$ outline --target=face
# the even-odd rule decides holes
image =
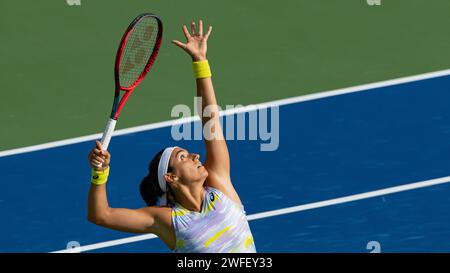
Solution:
[[[206,169],[200,161],[200,157],[198,154],[192,153],[182,148],[175,148],[171,155],[169,164],[172,168],[172,173],[178,177],[177,181],[183,184],[187,184],[195,182],[204,181],[208,174]]]

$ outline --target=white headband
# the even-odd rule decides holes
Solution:
[[[167,193],[166,195],[167,189],[167,184],[164,176],[167,172],[171,155],[174,149],[178,147],[175,146],[173,147],[169,147],[164,150],[161,156],[158,167],[158,179],[159,185],[164,194],[160,197],[159,201],[159,205],[167,205]]]

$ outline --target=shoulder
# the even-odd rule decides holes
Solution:
[[[232,198],[221,190],[215,187],[207,186],[205,186],[205,189],[207,193],[208,197],[208,198],[212,199],[216,198],[220,199],[224,199],[228,200],[235,205],[242,209],[244,208],[239,198],[236,200]]]
[[[159,228],[163,228],[171,225],[171,213],[172,209],[171,207],[153,206],[149,206],[142,209],[141,210],[152,218],[154,223],[154,228],[159,229]]]
[[[175,245],[175,233],[172,224],[172,217],[171,219],[172,211],[172,207],[150,206],[143,209],[144,210],[153,217],[154,221],[154,225],[149,232],[154,234],[158,236],[170,249],[173,249]]]
[[[214,187],[210,186],[204,186],[204,188],[207,194],[216,194],[220,196],[225,194],[224,193],[218,189]]]
[[[221,192],[229,198],[235,202],[239,204],[242,204],[238,194],[235,189],[231,182],[231,178],[228,176],[222,176],[216,174],[216,173],[208,171],[208,176],[205,183],[206,186],[211,187]]]

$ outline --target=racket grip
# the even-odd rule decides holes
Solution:
[[[108,121],[101,140],[102,148],[103,150],[107,150],[108,147],[113,133],[116,125],[117,120],[113,119],[110,118]]]

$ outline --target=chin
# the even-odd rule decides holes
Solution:
[[[202,169],[201,172],[202,176],[204,176],[206,178],[208,175],[208,170],[207,172],[206,168],[202,167],[204,168],[200,168]]]

